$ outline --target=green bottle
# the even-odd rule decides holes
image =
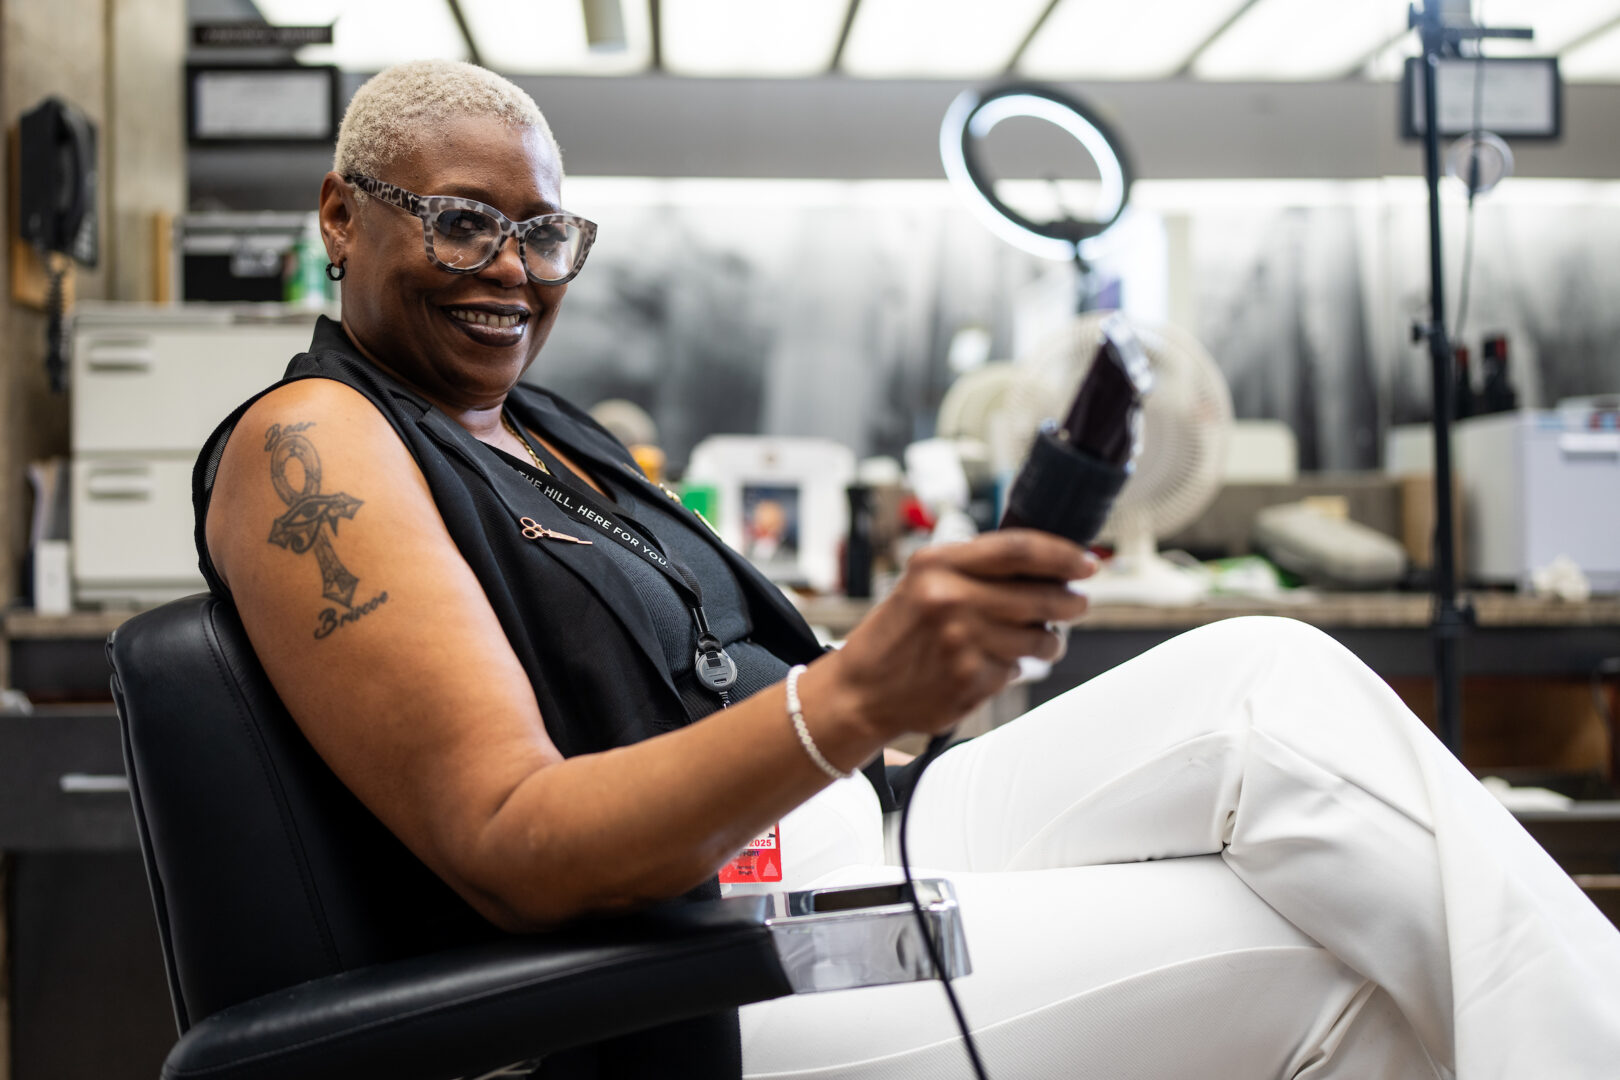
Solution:
[[[292,250],[293,266],[285,281],[284,294],[285,301],[303,308],[316,309],[324,307],[332,298],[329,293],[330,284],[324,272],[325,250],[317,223],[312,216]]]

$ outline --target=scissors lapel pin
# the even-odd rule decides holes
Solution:
[[[533,540],[548,539],[583,545],[593,545],[595,541],[552,530],[540,524],[532,518],[526,516],[519,519],[524,538]]]

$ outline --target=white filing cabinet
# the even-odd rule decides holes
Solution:
[[[237,404],[280,378],[290,358],[308,348],[316,313],[273,305],[146,305],[86,303],[75,311],[72,328],[72,548],[75,595],[80,603],[156,603],[203,589],[194,544],[190,481],[193,464],[207,436]]]
[[[1463,489],[1462,521],[1468,576],[1484,582],[1529,587],[1532,573],[1563,554],[1576,562],[1597,592],[1620,592],[1620,430],[1592,429],[1579,409],[1528,410],[1464,419],[1454,427],[1454,459]],[[1398,474],[1432,472],[1433,434],[1426,425],[1392,428],[1386,454],[1386,470]]]

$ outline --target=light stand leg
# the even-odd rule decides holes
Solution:
[[[1429,204],[1429,236],[1431,275],[1431,322],[1427,330],[1433,389],[1433,418],[1435,521],[1432,582],[1433,602],[1431,632],[1433,651],[1437,723],[1440,739],[1460,758],[1462,737],[1460,701],[1461,693],[1460,648],[1469,619],[1457,603],[1451,421],[1454,410],[1453,354],[1446,328],[1440,198],[1440,134],[1438,128],[1437,73],[1445,36],[1439,0],[1427,0],[1420,24],[1425,115],[1424,155]]]

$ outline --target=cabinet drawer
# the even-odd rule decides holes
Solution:
[[[96,715],[0,716],[0,850],[17,851],[134,849],[137,841],[116,716],[109,711]]]
[[[165,451],[195,453],[221,419],[246,398],[281,378],[290,358],[308,348],[314,316],[310,323],[117,329],[104,326],[90,326],[75,334],[72,359],[74,386],[72,435],[75,453]]]
[[[86,588],[125,583],[164,583],[181,588],[175,595],[203,589],[194,542],[190,483],[193,463],[189,457],[100,456],[75,458],[72,464],[73,576],[81,595]]]
[[[1526,435],[1523,451],[1522,527],[1526,537],[1523,565],[1518,568],[1520,581],[1563,554],[1574,560],[1590,580],[1595,592],[1620,590],[1620,475],[1620,431],[1548,431],[1539,429]]]

